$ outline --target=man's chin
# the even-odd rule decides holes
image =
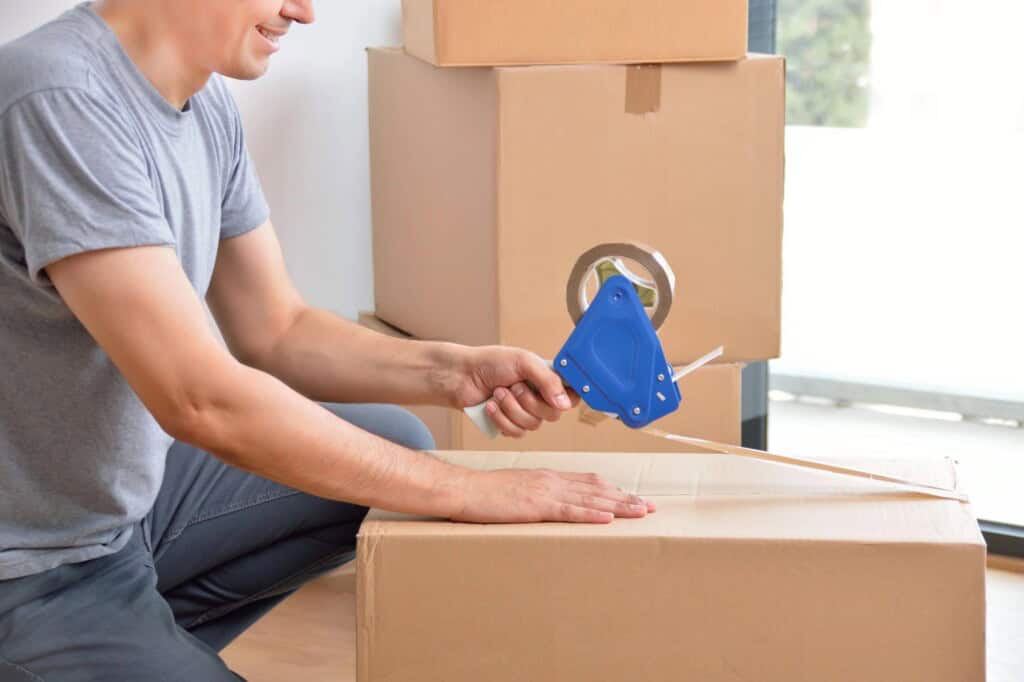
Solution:
[[[269,69],[270,63],[269,59],[263,60],[254,60],[248,64],[242,65],[237,65],[220,71],[221,75],[232,79],[249,81],[258,79],[267,73]]]

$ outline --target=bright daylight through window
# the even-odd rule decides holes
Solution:
[[[1024,2],[1015,0],[779,0],[778,51],[788,59],[785,271],[782,358],[771,364],[774,401],[772,449],[820,447],[823,454],[869,454],[946,455],[960,460],[980,517],[1024,526],[1024,508],[1015,491],[1024,476],[1024,326],[1020,310],[1024,279],[1024,97],[1019,31],[1024,24]],[[874,411],[835,408],[872,403]]]

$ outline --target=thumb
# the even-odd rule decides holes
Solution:
[[[560,376],[551,369],[545,361],[533,353],[525,352],[521,364],[521,372],[524,379],[534,386],[548,404],[560,410],[569,410],[572,406],[572,402],[567,393]]]

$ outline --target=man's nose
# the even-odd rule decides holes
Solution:
[[[282,17],[296,22],[302,24],[309,24],[315,22],[315,13],[313,5],[313,0],[286,0],[280,13]]]

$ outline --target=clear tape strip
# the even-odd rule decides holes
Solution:
[[[955,487],[951,489],[850,467],[846,467],[819,461],[790,456],[779,455],[767,452],[674,434],[652,427],[648,427],[640,430],[645,434],[683,444],[696,446],[720,454],[725,454],[826,472],[837,475],[857,478],[896,485],[907,491],[920,495],[969,503],[969,497]]]

